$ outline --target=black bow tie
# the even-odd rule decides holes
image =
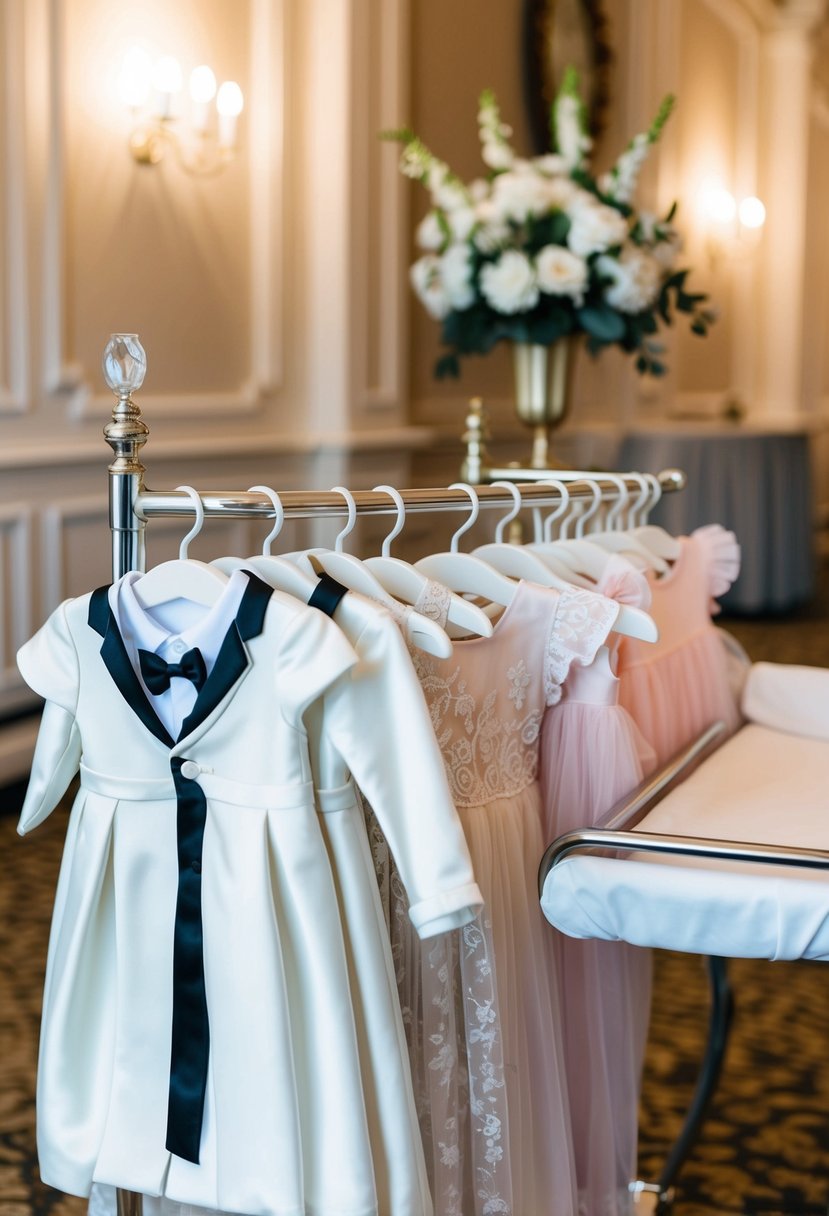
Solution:
[[[193,648],[182,655],[180,663],[169,663],[154,653],[139,648],[138,652],[141,674],[145,684],[152,695],[160,695],[170,687],[171,677],[181,677],[191,680],[197,691],[201,689],[207,677],[205,661],[199,649]]]

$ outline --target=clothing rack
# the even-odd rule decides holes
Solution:
[[[149,429],[129,392],[119,396],[111,420],[104,428],[104,435],[115,456],[108,467],[110,529],[112,534],[112,576],[114,580],[133,570],[146,570],[145,534],[147,522],[154,517],[188,517],[193,511],[192,497],[186,490],[151,491],[144,484],[145,468],[141,461],[142,450],[149,437]],[[481,508],[508,508],[514,505],[514,497],[507,487],[481,483],[493,480],[520,482],[523,507],[554,507],[562,501],[561,491],[554,485],[544,484],[545,478],[566,482],[570,500],[595,501],[599,493],[602,504],[616,503],[621,495],[636,495],[642,491],[642,476],[614,473],[614,480],[601,483],[602,472],[590,473],[552,469],[534,469],[529,476],[515,466],[497,470],[487,469],[484,477],[470,473]],[[262,492],[211,490],[198,491],[205,517],[268,519],[276,516],[273,501]],[[278,494],[286,519],[314,519],[346,516],[350,507],[338,491],[287,490]],[[407,513],[468,511],[471,498],[462,488],[413,488],[399,491]],[[396,515],[398,506],[386,491],[360,490],[352,492],[357,515]],[[116,1191],[118,1216],[143,1216],[143,1196],[120,1189]],[[686,483],[685,473],[671,468],[657,475],[662,494],[682,490]]]
[[[128,395],[120,397],[103,432],[116,457],[109,466],[109,515],[112,538],[112,572],[114,580],[131,570],[145,570],[145,532],[147,520],[156,517],[187,517],[193,512],[192,499],[185,490],[151,491],[144,486],[145,469],[139,457],[150,432],[135,401]],[[571,499],[595,500],[597,483],[586,480],[593,474],[552,469],[531,471],[533,484],[522,483],[521,493],[523,506],[556,506],[562,499],[557,487],[543,484],[547,478],[566,482]],[[212,490],[199,491],[205,517],[273,519],[275,510],[271,498],[260,492]],[[286,519],[313,519],[345,516],[349,507],[338,491],[287,490],[279,495]],[[407,513],[468,511],[470,498],[462,488],[413,488],[400,491]],[[396,514],[397,506],[385,491],[357,490],[352,493],[358,515]],[[614,503],[622,493],[633,495],[641,491],[642,483],[636,476],[622,474],[620,479],[600,485],[601,502]],[[512,507],[513,495],[504,487],[479,484],[475,486],[481,508]],[[685,473],[671,468],[657,475],[663,494],[679,491],[686,485]],[[522,481],[520,469],[507,467],[498,471],[502,480]],[[600,471],[594,475],[601,482]]]

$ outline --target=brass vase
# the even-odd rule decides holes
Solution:
[[[513,344],[516,412],[523,422],[534,430],[530,468],[537,469],[551,468],[550,432],[563,423],[570,407],[577,338],[569,337],[560,339],[549,346],[517,342]]]

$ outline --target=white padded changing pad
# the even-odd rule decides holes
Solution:
[[[546,878],[540,905],[549,921],[569,936],[613,940],[704,954],[775,959],[829,959],[829,871],[634,853],[626,857],[576,855],[563,858]],[[752,722],[722,746],[638,824],[637,831],[829,850],[829,742],[824,738],[806,738]]]

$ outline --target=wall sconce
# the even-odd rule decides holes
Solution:
[[[751,255],[759,245],[766,216],[766,209],[761,200],[755,196],[747,196],[737,201],[729,191],[718,183],[705,183],[699,193],[699,206],[706,234],[706,249],[712,270],[722,259],[735,260]]]
[[[129,141],[130,154],[138,164],[155,165],[161,160],[167,147],[172,148],[181,167],[191,175],[206,176],[220,172],[233,157],[237,142],[237,122],[244,105],[243,93],[236,82],[226,81],[217,89],[216,77],[208,65],[194,67],[189,79],[190,111],[189,127],[184,125],[179,114],[180,97],[183,90],[183,74],[179,62],[171,56],[162,56],[154,65],[150,56],[139,48],[133,48],[125,58],[118,81],[119,98],[131,111],[134,125]],[[217,122],[213,126],[211,101],[216,98]]]

